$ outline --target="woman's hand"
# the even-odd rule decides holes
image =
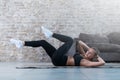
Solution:
[[[98,54],[97,56],[97,60],[103,64],[104,66],[105,62]]]
[[[90,48],[87,44],[80,40],[79,42],[78,40],[79,46],[80,44],[83,48],[88,50]]]
[[[101,66],[105,64],[104,60],[102,60],[99,56],[98,58],[98,62],[92,61],[90,61],[86,59],[82,59],[80,63],[81,66],[90,67],[96,67]]]
[[[80,41],[77,42],[77,49],[80,54],[84,57],[85,55],[85,50],[88,50],[89,48],[84,42],[80,40]]]

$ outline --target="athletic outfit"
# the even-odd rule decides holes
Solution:
[[[41,47],[39,46],[43,47],[51,59],[53,64],[56,66],[66,66],[66,64],[68,57],[66,54],[69,52],[71,47],[72,47],[73,43],[73,39],[70,37],[58,34],[55,33],[51,36],[63,42],[65,43],[60,47],[57,49],[55,48],[50,44],[44,40],[34,41],[25,41],[25,46],[37,47]],[[80,62],[82,58],[83,59],[79,54],[74,54],[73,59],[74,57],[75,62],[75,66],[80,66]]]

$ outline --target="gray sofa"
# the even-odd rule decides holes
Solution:
[[[80,33],[79,38],[76,39],[84,41],[87,45],[88,43],[88,46],[92,47],[96,47],[100,50],[100,54],[99,55],[107,62],[120,62],[120,33],[116,32],[112,32],[114,33],[111,33],[105,36],[103,36],[96,34],[90,34]]]

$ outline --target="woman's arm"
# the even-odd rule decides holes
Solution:
[[[78,44],[77,47],[78,52],[83,56],[85,55],[85,51],[82,46]]]
[[[89,47],[82,41],[78,41],[77,45],[77,49],[79,53],[83,56],[85,55],[85,51],[89,49],[91,47]]]
[[[100,56],[96,56],[99,58],[97,58],[98,62],[93,62],[86,59],[82,59],[80,63],[81,66],[90,67],[94,67],[101,66],[105,64],[105,62]]]
[[[85,49],[87,49],[87,51],[90,47],[82,41],[80,41],[82,40],[78,41],[78,44]]]

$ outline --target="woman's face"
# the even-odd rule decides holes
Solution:
[[[85,57],[86,58],[90,60],[94,58],[95,54],[95,50],[91,48],[86,52]]]

